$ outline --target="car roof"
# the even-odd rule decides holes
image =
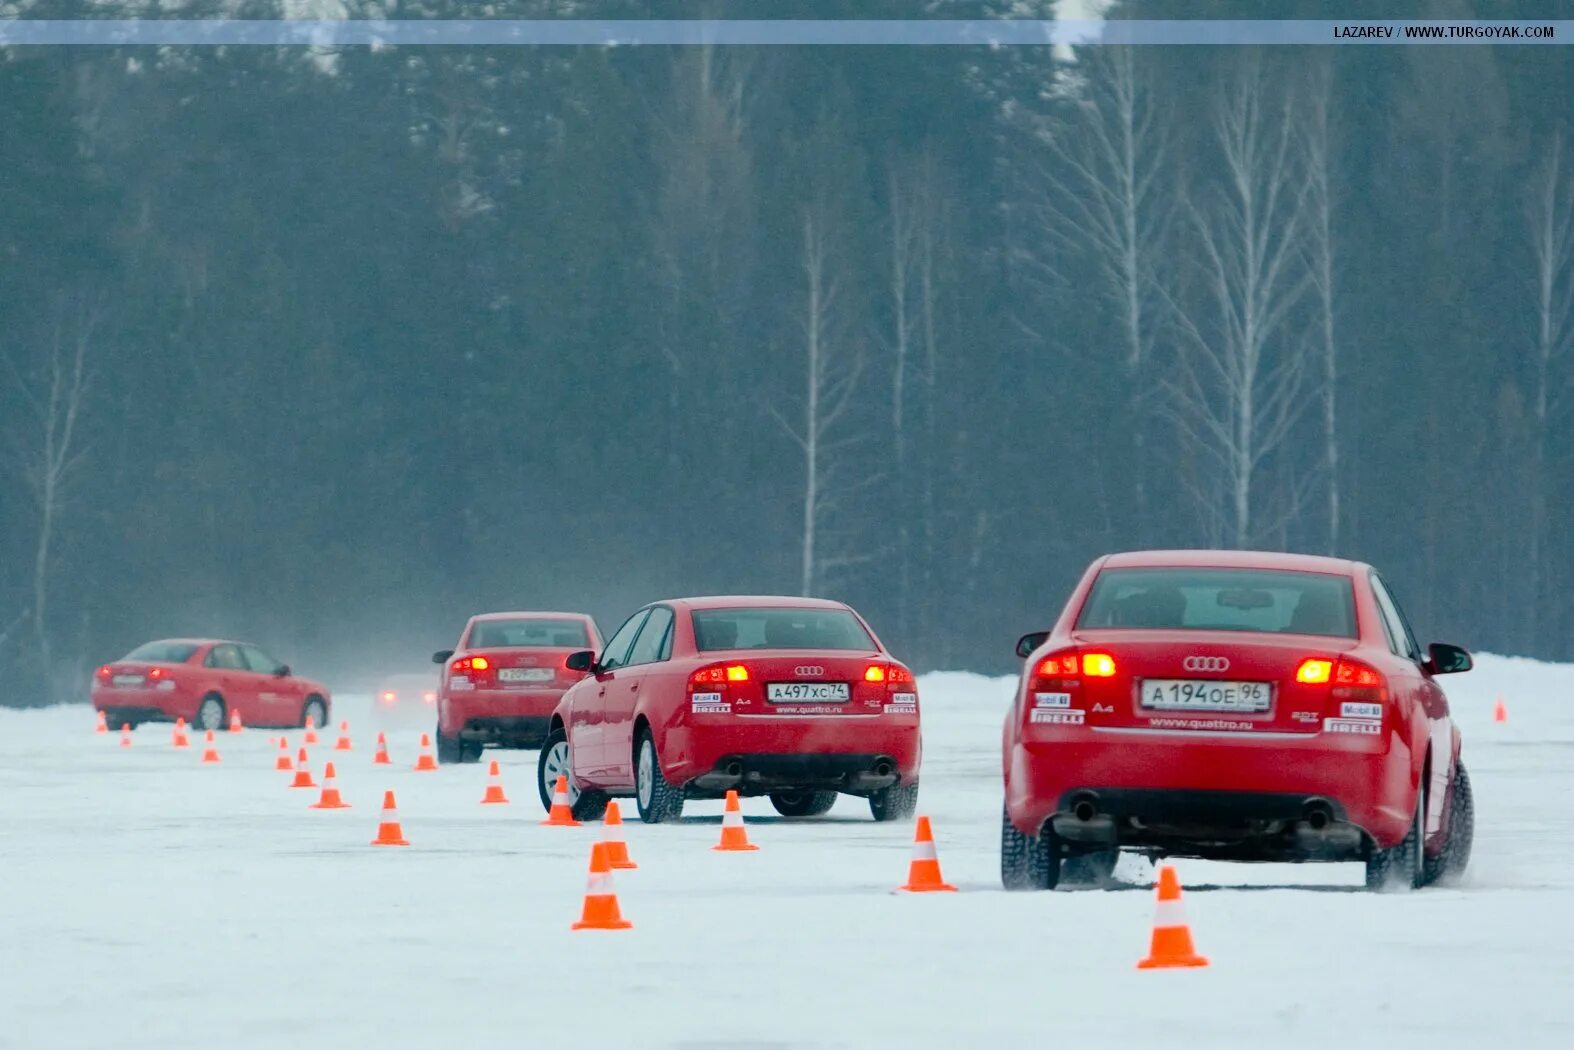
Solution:
[[[1271,569],[1343,575],[1348,576],[1356,575],[1365,568],[1364,564],[1350,560],[1325,556],[1280,552],[1236,550],[1153,550],[1120,552],[1108,555],[1103,561],[1103,568],[1161,567],[1193,567]]]
[[[692,610],[743,608],[787,608],[843,610],[849,608],[844,603],[827,599],[797,596],[745,595],[717,595],[668,599],[653,604],[666,604],[685,607]]]
[[[141,644],[145,645],[166,644],[176,644],[191,645],[200,647],[221,644],[252,644],[237,642],[231,639],[193,638],[183,638],[172,638],[156,639]]]
[[[478,622],[487,621],[525,619],[574,619],[590,621],[591,617],[587,614],[578,612],[522,611],[513,612],[494,612],[474,615],[471,619]]]

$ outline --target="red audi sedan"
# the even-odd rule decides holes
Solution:
[[[477,762],[485,746],[534,749],[544,741],[551,714],[565,690],[585,676],[583,671],[568,668],[564,661],[572,653],[600,646],[601,637],[593,618],[581,613],[505,612],[476,615],[466,624],[457,649],[436,652],[432,660],[444,667],[436,692],[438,718],[436,741],[439,763]]]
[[[1051,631],[1024,635],[1017,652],[1027,660],[1003,730],[1002,880],[1009,889],[1052,888],[1059,882],[1098,882],[1110,878],[1118,850],[1241,861],[1365,861],[1367,886],[1419,886],[1460,876],[1469,860],[1473,830],[1472,798],[1459,735],[1437,676],[1471,669],[1469,653],[1446,643],[1422,649],[1391,590],[1370,565],[1324,557],[1232,551],[1116,553],[1089,567]]]
[[[172,722],[183,716],[197,731],[226,728],[232,712],[238,712],[245,726],[286,728],[304,726],[309,717],[319,727],[327,725],[330,713],[330,692],[323,684],[295,676],[289,667],[250,643],[205,639],[172,639],[146,643],[114,662],[98,668],[91,687],[91,700],[112,728],[153,721]]]
[[[633,796],[645,823],[677,821],[687,798],[721,798],[731,788],[743,795],[768,795],[778,812],[793,817],[824,814],[842,793],[866,797],[875,820],[906,819],[916,808],[920,757],[920,719],[912,672],[887,651],[865,621],[848,606],[832,601],[791,597],[708,597],[661,601],[635,612],[600,652],[574,653],[567,664],[590,675],[567,692],[554,712],[537,769],[542,804],[549,808],[556,776],[567,774],[574,812],[580,820],[599,818],[611,796]]]

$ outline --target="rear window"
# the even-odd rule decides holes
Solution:
[[[122,659],[129,661],[157,663],[186,663],[199,647],[192,643],[160,641],[145,644],[134,649]]]
[[[1304,634],[1351,638],[1356,636],[1352,583],[1347,577],[1314,573],[1242,569],[1176,568],[1107,569],[1098,576],[1077,622],[1079,628],[1126,628],[1181,629]]]
[[[474,624],[467,647],[472,649],[481,648],[570,648],[580,650],[591,648],[584,622],[576,620],[536,619],[490,620]]]
[[[740,649],[817,649],[871,651],[877,649],[873,639],[850,611],[838,609],[798,609],[740,608],[730,609],[696,610],[692,614],[697,648],[701,651]]]

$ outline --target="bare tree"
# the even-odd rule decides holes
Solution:
[[[1527,636],[1532,649],[1539,643],[1540,621],[1537,611],[1542,601],[1548,549],[1549,438],[1569,380],[1563,369],[1574,343],[1574,173],[1566,169],[1562,136],[1556,134],[1548,145],[1546,157],[1532,186],[1527,209],[1535,280],[1534,384],[1531,407],[1533,432],[1531,502],[1528,548],[1532,592],[1528,607]]]
[[[83,454],[78,437],[78,428],[90,381],[88,360],[93,341],[96,311],[80,302],[75,316],[67,319],[63,308],[55,320],[39,367],[25,371],[7,355],[6,360],[11,377],[31,415],[11,436],[20,473],[37,507],[37,530],[32,569],[31,606],[27,616],[32,622],[37,661],[47,680],[55,669],[48,623],[53,546],[71,483]]]
[[[1308,486],[1307,474],[1270,519],[1260,512],[1253,486],[1267,459],[1282,450],[1301,411],[1305,355],[1285,337],[1286,320],[1302,301],[1309,280],[1300,250],[1307,232],[1307,187],[1295,143],[1296,117],[1289,94],[1274,89],[1253,62],[1239,82],[1227,86],[1214,112],[1214,130],[1222,172],[1221,184],[1201,203],[1189,201],[1190,226],[1198,253],[1199,304],[1171,297],[1181,338],[1175,375],[1168,382],[1170,415],[1181,433],[1214,469],[1217,484],[1193,484],[1192,490],[1209,531],[1236,546],[1248,546],[1273,533],[1284,518],[1297,516]]]
[[[1068,126],[1052,124],[1039,134],[1047,153],[1040,170],[1046,233],[1063,249],[1090,252],[1102,280],[1102,289],[1118,315],[1122,344],[1121,362],[1130,419],[1134,516],[1140,530],[1147,521],[1148,488],[1146,479],[1147,405],[1151,392],[1150,363],[1161,305],[1155,288],[1154,259],[1175,207],[1169,186],[1161,177],[1169,152],[1165,126],[1134,47],[1093,48],[1078,56],[1083,72],[1071,89],[1076,98],[1075,121]]]
[[[863,365],[863,355],[841,319],[843,284],[832,268],[826,241],[827,222],[821,209],[809,208],[803,216],[803,257],[804,295],[802,320],[804,396],[801,425],[795,425],[772,406],[773,415],[804,455],[800,569],[800,592],[805,595],[816,594],[832,571],[866,560],[868,556],[833,552],[827,542],[829,521],[842,505],[843,499],[872,482],[848,483],[842,455],[859,437],[846,431]]]
[[[1304,140],[1307,162],[1309,275],[1316,298],[1321,365],[1320,371],[1323,439],[1323,465],[1328,523],[1327,552],[1334,555],[1339,550],[1341,523],[1339,457],[1338,396],[1339,371],[1335,322],[1335,256],[1333,242],[1334,207],[1330,177],[1330,136],[1329,132],[1330,84],[1326,66],[1313,87],[1306,115]]]

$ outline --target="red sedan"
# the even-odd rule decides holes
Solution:
[[[677,821],[686,798],[720,798],[731,788],[744,795],[767,795],[784,816],[814,816],[828,811],[840,792],[866,797],[876,821],[908,818],[916,808],[920,755],[920,723],[915,682],[908,668],[892,657],[859,614],[840,602],[788,597],[706,597],[658,602],[634,613],[598,654],[586,650],[569,658],[569,666],[591,675],[565,693],[553,716],[537,768],[542,804],[549,807],[555,778],[566,773],[576,817],[595,820],[613,796],[634,796],[644,822]]]
[[[1436,676],[1470,669],[1468,652],[1442,643],[1422,650],[1391,591],[1369,565],[1329,558],[1243,551],[1130,552],[1099,559],[1088,569],[1051,631],[1026,635],[1017,650],[1027,660],[1003,732],[1002,878],[1007,888],[1053,888],[1058,882],[1108,879],[1118,850],[1243,861],[1364,860],[1368,886],[1419,885],[1459,877],[1468,861],[1474,824],[1469,779],[1460,757],[1460,736]]]
[[[436,652],[432,661],[445,666],[437,689],[438,722],[436,740],[439,762],[476,762],[485,746],[535,749],[544,741],[551,714],[565,690],[585,676],[583,671],[569,669],[564,662],[571,653],[600,646],[601,637],[593,618],[580,613],[510,612],[472,616],[462,633],[458,648]]]
[[[239,712],[243,725],[262,727],[299,727],[309,718],[319,727],[328,724],[330,695],[325,685],[293,675],[291,668],[249,643],[218,640],[174,639],[146,643],[117,661],[98,668],[91,687],[91,700],[112,728],[152,721],[171,722],[183,716],[197,731],[226,728],[232,712]]]

